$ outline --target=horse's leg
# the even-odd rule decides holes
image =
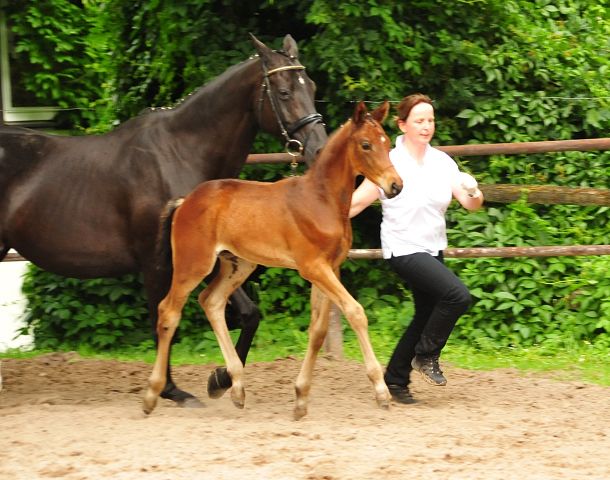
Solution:
[[[0,241],[0,262],[4,259],[10,249],[9,247],[5,247]],[[2,382],[1,363],[1,358],[0,360],[0,394],[2,391]]]
[[[318,287],[312,284],[311,297],[311,322],[309,328],[309,336],[307,352],[303,360],[302,366],[296,382],[296,400],[294,412],[294,416],[297,420],[303,417],[307,412],[308,397],[310,390],[313,372],[317,356],[326,336],[329,322],[330,300]]]
[[[232,388],[231,396],[234,404],[239,408],[243,408],[245,400],[245,392],[243,384],[243,364],[234,347],[227,326],[225,316],[225,308],[229,297],[246,279],[255,269],[257,265],[224,252],[220,257],[220,268],[218,273],[210,284],[199,294],[199,301],[214,331],[227,366],[226,370],[231,380]]]
[[[384,380],[381,366],[374,353],[368,333],[368,320],[362,306],[350,295],[329,266],[317,264],[309,267],[306,272],[302,272],[303,277],[308,279],[327,295],[342,311],[357,336],[364,359],[367,375],[374,385],[378,405],[382,408],[389,408],[391,396]]]
[[[158,308],[160,302],[167,294],[170,288],[172,277],[172,268],[157,269],[154,265],[150,265],[143,269],[145,287],[147,294],[147,299],[149,310],[151,326],[151,332],[157,348],[158,346],[159,337],[157,332]],[[174,401],[177,405],[182,407],[199,408],[205,405],[191,394],[178,388],[175,384],[171,376],[171,344],[169,348],[166,376],[167,380],[164,388],[160,394],[160,397]]]
[[[242,320],[242,328],[237,342],[235,348],[240,359],[244,366],[255,334],[258,328],[260,320],[260,311],[252,301],[240,286],[229,298],[230,303],[238,312]],[[213,371],[208,380],[207,390],[210,398],[219,398],[232,386],[231,378],[228,373],[226,367],[219,367]]]

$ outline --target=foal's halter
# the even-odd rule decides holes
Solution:
[[[310,136],[316,124],[322,122],[322,115],[318,113],[313,113],[305,116],[291,124],[287,124],[283,118],[276,100],[272,92],[269,77],[275,73],[290,70],[305,70],[305,67],[301,65],[292,65],[280,67],[271,70],[267,70],[265,62],[262,62],[263,70],[263,80],[259,105],[259,124],[262,124],[262,113],[265,91],[267,92],[271,106],[279,125],[281,133],[286,142],[285,146],[287,153],[293,157],[292,165],[294,170],[297,164],[295,157],[302,153],[305,149]],[[307,135],[303,144],[298,140],[290,137],[290,135],[309,123],[313,123]]]

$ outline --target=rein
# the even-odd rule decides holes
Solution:
[[[265,91],[267,93],[271,106],[277,120],[282,135],[286,141],[285,146],[286,152],[293,157],[291,164],[293,176],[297,166],[296,157],[304,151],[311,134],[316,124],[322,122],[322,115],[318,113],[313,113],[305,116],[291,124],[286,124],[280,112],[279,107],[273,94],[269,80],[270,76],[278,72],[292,70],[305,70],[305,67],[301,65],[293,65],[280,67],[267,71],[265,62],[262,62],[263,68],[263,82],[261,88],[261,94],[259,104],[259,124],[262,124],[262,113]],[[313,124],[308,133],[303,144],[298,140],[290,137],[292,134],[309,123]]]

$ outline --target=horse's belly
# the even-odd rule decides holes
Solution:
[[[115,277],[140,271],[136,261],[124,247],[105,245],[102,241],[91,246],[81,242],[35,241],[33,238],[30,242],[25,238],[20,242],[16,242],[11,245],[19,254],[37,266],[54,274],[76,278],[96,278]]]

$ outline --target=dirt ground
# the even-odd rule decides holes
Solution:
[[[321,357],[316,367],[308,415],[299,421],[293,421],[294,383],[301,362],[289,358],[267,363],[253,363],[246,366],[246,408],[236,410],[227,394],[217,401],[206,398],[206,379],[216,364],[175,367],[176,384],[202,398],[207,408],[183,410],[164,400],[147,419],[141,412],[141,397],[152,367],[144,363],[83,359],[74,354],[49,354],[29,360],[3,360],[4,389],[0,398],[0,478],[13,480],[52,479],[214,479],[298,480],[399,479],[610,479],[610,387],[555,380],[506,368],[487,372],[462,370],[442,363],[449,383],[446,387],[431,387],[416,377],[412,390],[422,403],[408,406],[393,404],[387,412],[376,407],[373,389],[362,364],[350,361],[332,362]]]

